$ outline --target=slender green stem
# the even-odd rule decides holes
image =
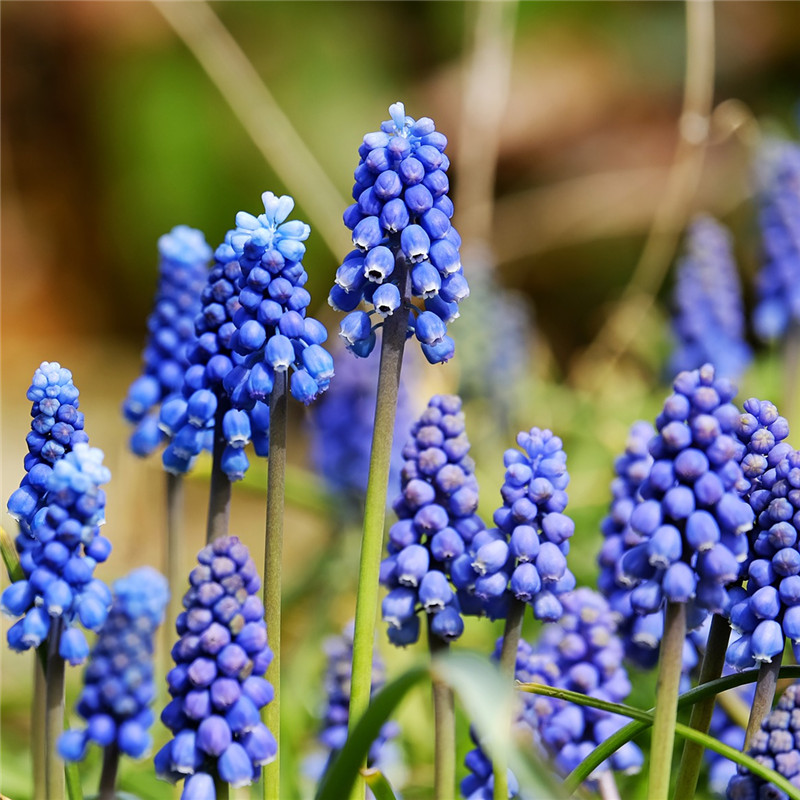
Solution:
[[[265,711],[265,722],[278,743],[278,758],[264,767],[263,790],[265,800],[280,800],[280,773],[281,751],[280,747],[281,649],[281,575],[282,557],[288,398],[288,373],[276,373],[270,401],[270,438],[267,483],[267,508],[264,577],[264,606],[270,647],[273,653],[273,660],[266,675],[274,689],[274,698]]]
[[[761,662],[753,700],[748,721],[743,749],[745,752],[749,750],[753,737],[760,728],[762,722],[771,709],[774,698],[783,655],[782,653],[772,659],[772,662]]]
[[[65,665],[64,660],[59,654],[59,646],[63,621],[59,618],[52,620],[48,643],[46,694],[45,739],[46,748],[45,775],[46,796],[48,800],[62,800],[65,796],[65,786],[64,763],[58,754],[57,747],[58,739],[64,729]]]
[[[456,743],[454,697],[452,688],[434,673],[432,677],[432,689],[434,712],[434,800],[449,800],[455,795],[456,759]],[[445,655],[449,650],[449,645],[431,631],[430,626],[432,617],[428,617],[428,643],[432,661],[439,655]]]
[[[730,635],[730,625],[720,614],[713,614],[699,677],[700,685],[720,677],[724,666],[725,656]],[[675,800],[694,797],[696,787],[702,761],[703,747],[694,742],[687,740],[684,744],[674,795]],[[690,727],[703,733],[708,733],[716,698],[714,695],[693,705],[690,721]]]
[[[659,670],[656,691],[656,702],[652,738],[651,758],[648,791],[648,800],[666,800],[669,794],[669,786],[674,740],[680,679],[682,670],[682,655],[686,634],[686,603],[667,602],[664,631],[659,661]]]
[[[229,796],[229,784],[218,777],[220,776],[214,775],[215,795],[215,800],[228,800]]]
[[[120,754],[117,744],[114,743],[104,748],[103,761],[98,793],[98,800],[115,800],[117,774]]]
[[[222,431],[222,421],[225,414],[230,408],[230,401],[224,393],[219,393],[218,398],[218,405],[215,417],[214,438],[207,524],[207,543],[227,535],[229,522],[231,494],[231,483],[221,466],[222,457],[226,444]]]
[[[381,771],[376,768],[362,768],[360,772],[373,794],[376,800],[396,800],[396,797],[388,781]]]
[[[183,510],[184,504],[184,485],[183,476],[166,472],[166,519],[167,523],[166,572],[171,590],[166,619],[162,627],[163,644],[160,660],[162,670],[165,674],[175,634],[177,617],[182,608],[182,587],[186,585],[186,576],[183,570],[184,540]]]
[[[34,655],[34,694],[32,706],[32,739],[31,743],[32,755],[33,789],[33,800],[47,800],[46,792],[45,771],[46,756],[45,715],[46,683],[45,668],[40,659],[37,651]]]
[[[503,640],[500,657],[500,671],[510,684],[514,681],[517,654],[524,614],[525,605],[514,597],[511,602],[505,624]],[[493,800],[508,800],[508,782],[507,761],[505,752],[501,747],[494,759],[493,767],[494,781]],[[504,721],[504,728],[510,732],[512,720],[508,719]]]
[[[410,274],[404,259],[400,255],[394,272],[399,270],[401,293],[404,303],[389,317],[384,325],[368,483],[365,501],[364,525],[360,559],[356,605],[349,727],[351,734],[369,705],[375,625],[377,616],[379,573],[382,551],[390,461],[400,376],[409,312],[406,304],[410,295]],[[364,797],[363,780],[358,778],[352,797]]]

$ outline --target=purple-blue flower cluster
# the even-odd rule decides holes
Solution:
[[[696,369],[708,362],[713,363],[719,376],[737,379],[752,358],[752,352],[744,337],[745,322],[740,283],[733,254],[732,237],[727,229],[711,217],[702,214],[694,220],[688,229],[685,254],[678,264],[674,292],[675,316],[673,320],[673,330],[676,344],[670,360],[670,374],[674,375],[683,370]]]
[[[189,365],[187,352],[195,339],[194,321],[201,308],[200,295],[206,281],[208,265],[212,252],[201,231],[180,224],[159,238],[158,247],[160,257],[159,278],[153,309],[147,320],[148,335],[143,355],[143,373],[131,385],[123,405],[123,414],[135,427],[130,440],[130,448],[136,455],[145,456],[153,452],[165,437],[158,425],[157,407],[167,398],[181,391],[185,371]]]
[[[111,542],[99,534],[99,526],[104,523],[105,492],[99,487],[110,480],[110,471],[102,465],[103,452],[79,441],[71,451],[55,462],[44,484],[45,493],[42,504],[31,522],[31,535],[21,531],[15,540],[25,578],[13,583],[3,592],[0,603],[4,612],[14,617],[24,616],[7,631],[10,648],[20,651],[39,646],[53,630],[60,630],[59,654],[73,665],[83,662],[90,652],[85,636],[75,623],[79,622],[87,629],[98,631],[105,621],[111,601],[111,593],[107,586],[93,575],[96,564],[106,560],[111,550]]]
[[[463,605],[471,610],[476,605],[493,619],[505,616],[512,597],[531,606],[537,620],[556,621],[563,612],[559,596],[575,587],[575,578],[567,566],[566,557],[569,551],[569,539],[574,531],[574,523],[564,512],[568,502],[566,490],[569,481],[562,441],[549,430],[535,427],[517,434],[517,443],[521,449],[510,448],[504,453],[505,477],[501,491],[503,506],[496,510],[493,517],[496,528],[482,531],[467,542],[467,551],[454,560],[451,571]]]
[[[336,364],[336,382],[314,405],[310,420],[310,457],[316,471],[324,480],[330,489],[348,500],[347,505],[360,506],[367,488],[370,456],[374,425],[378,364],[375,359],[358,359],[346,354],[343,346],[333,345]],[[415,381],[414,366],[406,353],[404,358],[403,375],[399,388],[390,466],[389,487],[400,483],[400,471],[403,464],[402,447],[408,436],[415,415],[413,411]]]
[[[630,526],[643,540],[622,556],[620,574],[634,585],[630,601],[636,614],[650,615],[659,610],[664,602],[691,603],[693,628],[708,614],[725,610],[729,604],[727,585],[737,580],[749,547],[746,534],[752,527],[755,515],[740,495],[748,486],[740,465],[744,448],[732,429],[740,411],[730,402],[736,390],[728,380],[716,378],[713,366],[706,364],[698,370],[679,373],[673,384],[674,393],[668,397],[655,423],[659,434],[651,440],[649,448],[654,461],[640,492],[642,499],[631,513]]]
[[[273,700],[273,687],[263,676],[273,658],[268,644],[263,605],[259,597],[261,583],[257,569],[244,544],[235,536],[226,536],[215,540],[200,551],[197,565],[189,575],[190,587],[183,599],[184,610],[177,618],[176,625],[179,639],[171,652],[176,665],[166,676],[172,700],[162,712],[161,719],[175,736],[155,755],[156,774],[172,782],[186,778],[181,800],[215,800],[214,777],[235,786],[247,785],[259,777],[261,766],[274,760],[277,749],[275,739],[260,719],[260,709]]]
[[[328,388],[333,374],[333,358],[321,345],[327,339],[327,331],[319,321],[305,314],[312,297],[303,285],[309,280],[302,261],[311,227],[298,220],[285,221],[295,205],[290,196],[278,196],[266,191],[262,196],[265,212],[257,217],[241,211],[236,216],[236,229],[229,233],[215,256],[220,260],[237,259],[242,271],[238,286],[238,308],[232,317],[236,329],[230,340],[230,348],[242,358],[224,381],[235,408],[250,410],[255,402],[266,399],[271,392],[276,373],[291,371],[290,390],[294,397],[307,405]]]
[[[326,669],[323,683],[327,701],[321,730],[318,738],[329,754],[328,762],[336,756],[346,742],[348,729],[353,649],[353,623],[345,628],[342,636],[330,637],[323,643],[327,659]],[[396,722],[390,720],[384,723],[377,738],[372,743],[368,756],[368,765],[384,770],[387,761],[391,762],[393,755],[392,748],[387,746],[399,733],[399,727]],[[371,695],[383,688],[385,680],[383,663],[376,652],[373,659],[371,686]]]
[[[517,681],[541,683],[617,703],[624,701],[632,689],[623,664],[623,645],[617,634],[615,616],[602,596],[588,588],[582,587],[561,596],[564,614],[557,623],[545,625],[537,642],[532,646],[522,639],[518,646],[515,673]],[[557,772],[565,776],[601,743],[625,724],[628,720],[607,712],[533,694],[524,694],[514,726],[530,736],[535,749],[552,758]],[[465,762],[471,773],[461,783],[461,795],[472,800],[489,800],[492,796],[493,781],[491,763],[479,747],[467,754]],[[643,764],[642,752],[630,741],[614,753],[596,772],[609,769],[630,773],[637,772]],[[516,781],[509,780],[510,797],[516,796]],[[499,659],[502,638],[497,644],[494,659]]]
[[[460,598],[449,581],[456,561],[465,557],[466,550],[485,527],[476,513],[479,497],[460,400],[457,396],[435,395],[411,430],[411,436],[402,453],[406,460],[401,473],[402,492],[392,505],[399,519],[389,530],[388,556],[381,565],[381,583],[390,590],[382,602],[382,616],[388,627],[389,640],[402,647],[418,640],[420,626],[418,611],[423,610],[428,618],[431,632],[446,642],[461,636],[464,625],[461,615]]]
[[[769,340],[781,338],[791,326],[800,322],[800,144],[787,140],[771,140],[764,146],[758,165],[758,176],[760,209],[759,214],[765,260],[764,268],[756,277],[757,304],[753,317],[754,330],[762,339]]]
[[[75,710],[88,723],[85,729],[71,729],[60,736],[58,748],[62,759],[73,761],[82,760],[91,741],[102,747],[117,746],[120,752],[137,759],[143,757],[150,749],[152,742],[149,730],[154,719],[150,706],[156,695],[153,658],[155,633],[163,619],[169,591],[166,579],[151,567],[143,567],[114,582],[111,609],[94,645],[84,675],[84,685]]]
[[[31,416],[31,431],[26,438],[28,452],[24,460],[25,474],[18,489],[13,492],[7,503],[8,514],[18,520],[21,531],[29,534],[33,518],[41,507],[48,479],[56,462],[73,449],[75,444],[89,441],[84,429],[84,416],[79,410],[79,392],[73,381],[71,372],[58,363],[44,361],[36,370],[26,396],[32,401]]]
[[[784,691],[776,706],[764,719],[759,730],[753,737],[748,754],[767,767],[773,769],[782,775],[795,787],[800,788],[800,719],[800,684],[795,683]],[[727,800],[786,800],[786,793],[740,765],[736,773],[730,780],[727,790]]]
[[[630,518],[639,496],[639,488],[648,475],[653,461],[647,446],[656,432],[650,422],[638,421],[631,426],[625,452],[616,458],[614,465],[615,476],[610,485],[612,497],[608,513],[601,524],[604,541],[597,558],[600,569],[598,577],[598,589],[607,599],[617,618],[620,636],[624,642],[626,656],[639,666],[649,668],[655,665],[658,655],[657,643],[660,638],[653,635],[653,628],[661,626],[660,615],[658,620],[633,614],[630,603],[630,587],[619,573],[620,562],[624,553],[641,543],[642,537],[630,527]]]
[[[366,357],[375,346],[375,332],[370,315],[374,312],[381,321],[414,298],[420,298],[425,310],[416,310],[409,323],[429,363],[442,363],[453,357],[454,341],[447,334],[447,324],[458,316],[458,304],[470,293],[460,261],[461,238],[451,223],[453,204],[449,197],[448,158],[444,152],[447,141],[428,117],[415,120],[405,114],[404,104],[398,102],[389,107],[390,120],[383,122],[379,131],[366,134],[359,149],[360,162],[354,174],[353,202],[344,213],[344,224],[351,230],[354,249],[344,258],[328,300],[334,309],[348,313],[341,323],[340,334],[355,355]],[[363,300],[371,307],[370,313],[357,309]]]

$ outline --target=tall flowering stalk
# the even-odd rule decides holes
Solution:
[[[713,363],[718,375],[737,380],[753,356],[744,338],[745,319],[740,285],[733,253],[732,238],[728,230],[710,216],[700,215],[688,227],[685,253],[678,263],[674,292],[675,316],[673,320],[673,330],[676,342],[670,361],[670,374],[698,368],[708,362]]]
[[[631,514],[630,525],[643,540],[621,557],[621,574],[632,584],[631,603],[635,613],[649,615],[666,606],[663,638],[661,643],[653,740],[660,744],[652,750],[649,792],[651,800],[665,798],[668,792],[678,695],[687,627],[687,605],[690,616],[689,628],[697,626],[709,613],[722,612],[731,602],[726,586],[739,578],[740,561],[746,559],[749,546],[746,533],[753,526],[754,512],[740,495],[749,486],[739,465],[745,448],[731,431],[739,412],[731,402],[736,390],[728,380],[716,378],[714,368],[708,364],[697,370],[679,374],[656,422],[658,433],[648,447],[654,459],[649,475],[640,488],[641,500]]]
[[[403,103],[395,103],[380,130],[366,135],[359,150],[360,162],[354,174],[353,204],[344,212],[344,224],[353,231],[353,248],[339,268],[328,300],[334,309],[350,313],[341,321],[340,334],[356,356],[368,356],[377,341],[370,315],[375,314],[383,328],[380,372],[364,523],[355,624],[350,726],[352,730],[369,704],[373,636],[377,612],[379,572],[391,449],[403,348],[410,328],[428,360],[438,364],[451,358],[455,347],[447,332],[447,324],[458,315],[458,303],[469,293],[459,257],[460,238],[450,222],[454,207],[449,198],[448,159],[444,152],[447,141],[429,118],[414,119],[406,115]],[[357,310],[363,300],[371,311]],[[424,310],[411,303],[417,297]]]
[[[244,786],[259,778],[262,766],[276,759],[277,746],[273,735],[260,719],[260,709],[272,700],[273,688],[263,676],[272,659],[272,652],[268,644],[263,605],[259,597],[261,580],[246,547],[234,536],[223,536],[203,548],[198,555],[198,563],[189,576],[190,587],[183,599],[185,610],[178,618],[177,629],[180,638],[171,651],[176,665],[166,676],[172,700],[162,712],[161,719],[175,736],[155,756],[156,774],[172,783],[186,778],[180,800],[222,800],[228,795],[228,786]]]
[[[113,601],[109,615],[100,631],[84,674],[84,685],[77,706],[77,711],[87,724],[84,729],[70,729],[59,738],[59,752],[66,761],[83,761],[89,744],[94,743],[104,748],[103,770],[100,781],[99,800],[114,800],[118,761],[121,754],[137,759],[144,757],[150,749],[152,741],[149,731],[154,718],[150,706],[156,694],[153,658],[155,632],[162,621],[169,596],[168,581],[159,573],[148,566],[133,571],[113,584]]]

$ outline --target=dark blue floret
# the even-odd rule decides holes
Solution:
[[[460,397],[437,394],[431,399],[426,410],[411,429],[411,436],[403,450],[405,461],[401,474],[402,492],[392,505],[399,520],[389,530],[388,556],[381,565],[381,583],[390,590],[382,604],[383,619],[388,625],[388,636],[394,644],[402,646],[415,642],[419,634],[419,611],[425,612],[433,632],[446,642],[459,638],[463,630],[462,613],[477,613],[478,609],[462,607],[457,593],[458,577],[452,571],[453,564],[485,526],[475,512],[478,505],[478,489],[466,434]]]
[[[155,450],[165,437],[158,425],[158,407],[166,399],[180,392],[189,362],[188,353],[195,340],[194,319],[201,310],[201,292],[205,284],[212,251],[201,232],[181,224],[159,238],[159,280],[153,308],[147,322],[148,334],[143,356],[143,374],[132,383],[123,405],[123,412],[127,420],[135,426],[130,441],[131,450],[137,455],[146,456]]]
[[[4,611],[12,616],[24,616],[8,630],[8,641],[13,650],[23,650],[38,647],[51,632],[53,620],[61,620],[60,655],[74,665],[83,662],[90,653],[85,637],[76,624],[97,631],[105,621],[112,598],[108,586],[92,576],[95,565],[107,559],[111,549],[110,542],[99,534],[99,526],[104,523],[105,492],[99,487],[110,479],[110,472],[102,465],[103,452],[79,441],[67,455],[55,462],[46,479],[40,507],[31,521],[30,534],[21,531],[15,540],[25,578],[12,584],[3,593],[0,602]]]
[[[261,766],[275,760],[276,742],[260,719],[259,710],[273,699],[273,688],[263,677],[273,657],[268,645],[264,611],[259,595],[261,585],[257,570],[245,546],[233,535],[215,540],[198,553],[198,564],[189,575],[190,587],[183,599],[184,611],[177,617],[176,626],[180,638],[171,651],[176,665],[167,675],[168,688],[173,699],[162,712],[161,719],[175,737],[154,757],[158,776],[172,782],[187,777],[181,800],[199,798],[203,789],[213,784],[214,776],[234,786],[246,785],[259,778]]]
[[[141,758],[149,752],[151,745],[150,727],[154,718],[149,708],[156,695],[153,660],[155,631],[162,622],[169,592],[165,578],[152,568],[142,567],[114,583],[112,606],[91,653],[84,675],[84,686],[76,707],[77,712],[87,723],[85,730],[72,729],[64,733],[59,740],[59,754],[66,760],[82,760],[90,741],[105,747],[115,744],[121,752],[133,758]]]
[[[409,335],[416,335],[429,362],[443,363],[453,356],[454,344],[446,334],[446,324],[458,316],[458,305],[470,292],[459,260],[460,237],[450,221],[453,211],[447,175],[449,161],[444,153],[447,141],[428,118],[416,119],[406,116],[403,103],[394,103],[389,110],[391,119],[382,123],[381,130],[366,135],[359,150],[360,162],[354,174],[353,204],[344,211],[344,223],[351,230],[354,247],[337,271],[335,284],[329,296],[329,304],[338,311],[353,312],[363,300],[381,320],[418,297],[425,310],[437,316],[440,321],[434,332],[429,324],[411,324]],[[351,351],[362,358],[370,354],[374,346],[374,329],[368,315],[363,313],[356,326],[351,315],[343,320],[341,334]],[[410,280],[410,289],[405,284],[406,273]],[[395,286],[394,292],[383,287]]]
[[[731,237],[727,229],[711,217],[699,216],[693,221],[687,233],[686,252],[678,264],[674,294],[675,316],[673,320],[673,331],[677,343],[670,360],[670,374],[676,374],[682,370],[696,369],[708,362],[714,364],[718,375],[737,379],[753,357],[744,337],[744,310],[741,295],[741,289],[733,254]]]

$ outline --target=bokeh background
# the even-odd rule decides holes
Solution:
[[[441,368],[424,368],[415,396],[422,405],[433,392],[461,390],[468,399],[468,426],[483,488],[482,513],[488,518],[499,500],[503,450],[520,427],[552,427],[566,442],[572,477],[570,507],[578,523],[573,570],[591,584],[614,454],[623,448],[628,425],[638,417],[653,418],[664,392],[673,247],[668,240],[629,341],[596,377],[605,351],[590,349],[629,283],[664,195],[679,139],[686,66],[686,13],[679,2],[241,2],[152,4],[144,2],[35,2],[5,0],[0,4],[2,192],[1,309],[2,495],[8,497],[20,480],[30,408],[24,393],[39,362],[55,359],[73,371],[92,444],[103,448],[114,478],[109,488],[108,533],[116,550],[101,576],[110,581],[138,564],[163,562],[163,479],[157,457],[142,463],[129,454],[119,408],[128,384],[138,373],[145,321],[156,285],[158,236],[180,223],[203,229],[212,246],[220,242],[240,208],[257,213],[264,189],[296,196],[296,215],[313,225],[306,259],[313,312],[335,330],[336,319],[324,301],[348,242],[340,217],[349,196],[361,136],[379,125],[392,101],[403,100],[411,116],[431,116],[448,136],[457,225],[465,239],[465,273],[477,275],[455,361]],[[673,222],[680,226],[697,209],[715,214],[732,227],[748,308],[760,257],[751,182],[753,152],[764,134],[796,135],[800,65],[800,3],[740,2],[716,4],[713,107],[702,167]],[[334,534],[325,486],[310,471],[304,410],[292,406],[291,465],[296,486],[287,510],[285,643],[291,670],[288,733],[298,752],[311,741],[319,697],[320,639],[352,616],[358,536]],[[29,778],[27,755],[32,659],[0,649],[2,672],[1,792],[25,800]],[[254,461],[247,483],[235,489],[231,527],[262,560],[263,469]],[[411,767],[405,797],[425,797],[430,781],[429,743],[416,730],[403,739]],[[202,473],[187,488],[187,560],[202,543],[206,497]],[[168,797],[144,767],[125,766],[121,783],[144,797]],[[338,585],[309,579],[310,557],[335,543]],[[762,347],[744,386],[780,388],[772,354]],[[487,623],[465,636],[465,645],[487,649],[499,631]],[[518,327],[505,334],[490,315],[499,307],[512,309]],[[427,695],[419,693],[402,713],[408,721],[427,716]],[[386,651],[391,673],[413,655]],[[79,670],[70,670],[67,702],[78,692]],[[649,705],[645,680],[640,701]]]

